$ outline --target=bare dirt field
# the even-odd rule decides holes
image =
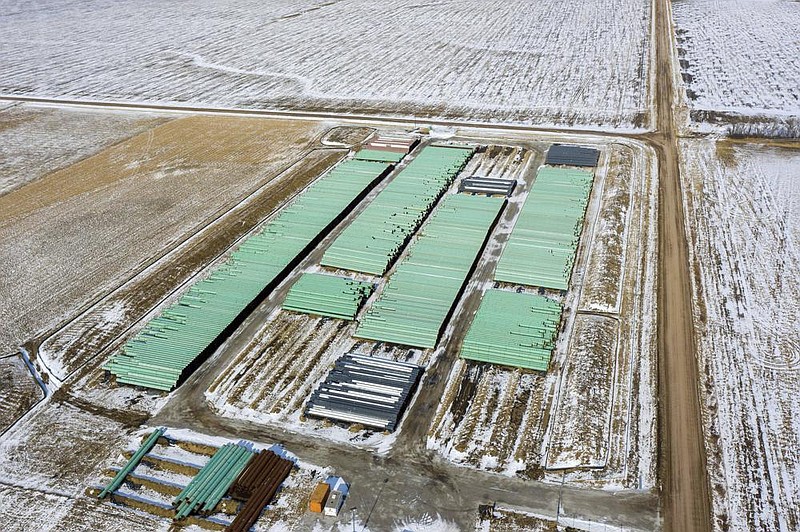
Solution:
[[[34,339],[69,318],[138,273],[214,219],[223,214],[307,154],[325,128],[319,123],[194,116],[170,121],[0,197],[0,290],[6,295],[0,313],[5,326],[0,337],[0,348],[7,350]],[[61,379],[71,371],[70,361],[56,355],[44,362]],[[120,301],[104,310],[103,319],[110,322],[124,318],[127,309]],[[280,185],[274,192],[288,196],[299,183],[290,184],[277,180]],[[184,276],[192,272],[191,262],[177,267]],[[308,182],[308,174],[299,181]]]
[[[730,141],[688,140],[681,142],[682,173],[690,250],[695,323],[701,380],[700,387],[712,495],[713,525],[717,530],[736,529],[792,530],[800,526],[800,428],[797,423],[800,418],[800,320],[800,292],[796,281],[800,276],[800,197],[796,181],[800,167],[800,147]]]
[[[105,148],[165,122],[169,119],[154,114],[130,112],[116,113],[86,109],[59,109],[21,104],[0,111],[0,195],[7,193],[58,169],[63,168]]]

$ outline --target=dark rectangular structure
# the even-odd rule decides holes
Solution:
[[[570,145],[554,144],[549,149],[546,158],[545,165],[561,165],[583,167],[596,167],[598,162],[600,152],[596,149]]]
[[[420,379],[423,368],[417,365],[355,354],[351,353],[343,356],[338,360],[326,379],[313,393],[309,399],[305,411],[305,415],[347,422],[356,423],[375,428],[391,431],[395,429]]]
[[[516,185],[516,180],[498,179],[472,176],[472,177],[462,179],[459,185],[459,192],[467,193],[510,196]]]

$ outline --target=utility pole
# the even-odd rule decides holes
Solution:
[[[355,523],[355,521],[356,507],[352,507],[354,508],[351,508],[351,519],[352,531],[355,532],[356,532]]]

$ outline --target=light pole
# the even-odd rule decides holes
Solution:
[[[356,507],[352,507],[354,508],[351,508],[351,519],[352,531],[355,532],[356,532],[355,523],[355,521]]]

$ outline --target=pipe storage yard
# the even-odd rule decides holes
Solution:
[[[337,238],[324,255],[321,265],[382,276],[391,262],[399,255],[408,239],[414,233],[430,211],[433,205],[447,189],[472,155],[473,148],[457,147],[426,146],[417,155]]]
[[[554,347],[562,309],[561,304],[543,296],[527,293],[520,293],[494,289],[489,289],[484,295],[472,324],[462,344],[461,357],[467,359],[542,371],[547,371],[551,355]]]
[[[235,499],[247,501],[241,509],[227,530],[231,532],[246,532],[255,524],[264,508],[274,497],[280,486],[287,477],[294,466],[294,462],[281,457],[269,450],[262,450],[251,460],[230,488],[229,493]]]
[[[494,280],[511,283],[567,291],[593,180],[593,173],[589,171],[545,166],[540,168],[497,265]]]
[[[391,166],[383,163],[349,160],[338,165],[310,186],[257,233],[250,237],[220,266],[215,269],[209,277],[198,282],[184,295],[154,319],[105,364],[104,368],[116,376],[117,382],[161,390],[170,390],[178,384],[202,353],[206,352],[264,292],[272,288],[316,242],[320,236],[331,227],[381,178],[387,174]]]
[[[352,279],[332,275],[312,273],[305,273],[293,285],[283,303],[282,309],[308,314],[353,320],[362,304],[373,291],[373,284]]]
[[[421,235],[412,245],[408,254],[398,266],[378,298],[365,314],[354,336],[362,338],[424,348],[433,348],[448,317],[483,247],[489,233],[505,204],[505,198],[453,194],[447,196],[421,231]]]
[[[347,354],[338,359],[326,379],[310,397],[305,410],[306,415],[360,424],[371,427],[391,431],[395,429],[417,385],[423,370],[420,366],[412,364],[353,354]]]
[[[179,521],[194,512],[207,514],[211,513],[229,489],[231,485],[239,475],[253,456],[253,452],[245,446],[238,444],[228,443],[219,448],[209,461],[172,502],[176,512],[174,519]]]

